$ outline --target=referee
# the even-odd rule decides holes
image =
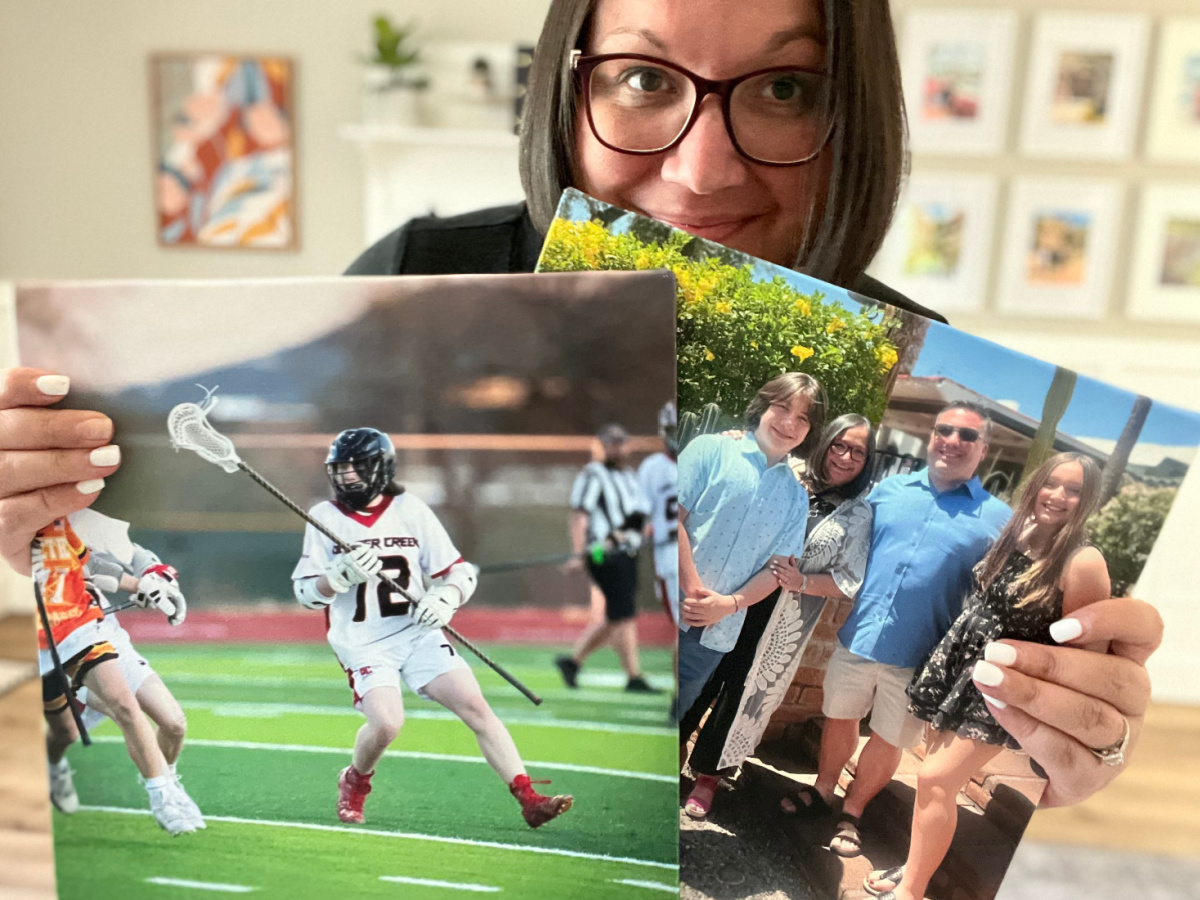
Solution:
[[[557,657],[555,661],[568,687],[575,688],[580,668],[588,656],[610,640],[627,677],[626,691],[649,693],[662,693],[645,681],[641,674],[637,643],[635,597],[637,581],[637,554],[649,511],[649,504],[640,487],[635,473],[627,464],[626,448],[628,435],[619,424],[607,424],[597,434],[604,460],[588,463],[576,478],[571,492],[570,537],[575,559],[570,566],[579,566],[587,552],[586,565],[591,579],[605,596],[605,616],[603,621],[590,623],[576,643],[571,655]]]

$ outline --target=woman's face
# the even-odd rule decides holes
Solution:
[[[811,204],[818,215],[825,199],[830,169],[828,149],[804,165],[774,168],[751,162],[737,153],[726,130],[719,97],[711,94],[702,101],[699,118],[683,140],[671,150],[647,156],[627,155],[608,149],[597,141],[580,107],[576,122],[577,188],[604,201],[663,221],[686,231],[785,266],[794,264]],[[825,66],[824,14],[820,0],[598,0],[592,16],[587,54],[638,53],[662,58],[710,79],[727,79],[768,67],[787,66],[821,69]]]
[[[758,445],[768,457],[786,455],[803,443],[810,430],[809,412],[810,400],[804,395],[794,395],[790,401],[781,401],[771,404],[763,414],[754,432]]]
[[[866,462],[869,432],[867,426],[858,426],[846,430],[833,441],[827,451],[825,459],[825,480],[830,486],[839,487],[849,483],[859,476]]]
[[[1068,462],[1055,467],[1039,491],[1033,511],[1035,522],[1039,525],[1055,528],[1061,527],[1071,518],[1080,503],[1084,485],[1083,466],[1077,462]]]

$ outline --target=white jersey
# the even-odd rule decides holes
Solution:
[[[424,578],[438,578],[463,559],[434,513],[423,501],[407,492],[395,496],[387,495],[379,506],[361,513],[337,502],[325,501],[310,509],[310,515],[348,544],[362,543],[372,547],[383,561],[382,570],[418,601],[425,593]],[[329,642],[343,664],[355,656],[356,650],[406,632],[425,631],[412,619],[409,602],[386,586],[377,575],[335,597],[327,611]],[[292,575],[293,580],[322,575],[337,552],[332,541],[309,524],[305,533],[303,553]]]
[[[648,457],[640,464],[637,474],[640,486],[650,503],[653,540],[656,548],[668,543],[677,543],[678,532],[677,485],[677,462],[665,453],[659,452]]]

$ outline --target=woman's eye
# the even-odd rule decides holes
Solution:
[[[800,91],[800,87],[793,78],[779,78],[772,81],[767,87],[767,92],[772,100],[784,102],[791,101],[797,97]]]
[[[624,84],[636,91],[643,92],[654,92],[663,89],[667,84],[666,76],[661,70],[650,68],[638,68],[627,71],[622,79]]]

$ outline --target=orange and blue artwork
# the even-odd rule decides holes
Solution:
[[[296,248],[294,126],[292,95],[293,69],[289,60],[273,57],[245,57],[222,55],[155,56],[152,61],[156,117],[156,170],[155,193],[158,241],[165,246],[288,249]]]

